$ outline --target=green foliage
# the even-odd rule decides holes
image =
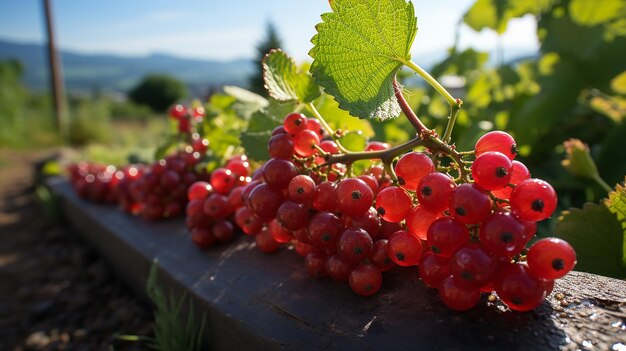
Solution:
[[[394,94],[393,79],[404,63],[410,60],[410,50],[417,31],[416,20],[412,3],[401,0],[378,1],[374,0],[335,0],[331,2],[333,12],[322,14],[322,22],[316,26],[318,33],[311,39],[314,45],[309,54],[314,59],[311,70],[316,82],[338,101],[340,108],[347,110],[351,115],[363,118],[377,118],[383,120],[397,117],[401,111]]]
[[[604,205],[608,208],[610,212],[614,214],[621,225],[623,237],[622,256],[622,263],[626,268],[626,189],[623,185],[617,184],[614,191],[610,192],[607,199],[604,200]]]
[[[137,104],[132,101],[126,101],[122,102],[111,102],[110,107],[110,113],[112,119],[121,120],[145,120],[156,117],[149,106],[140,104]]]
[[[578,259],[577,270],[589,272],[624,279],[626,278],[626,224],[623,217],[626,212],[626,193],[623,187],[618,184],[615,190],[603,204],[586,203],[582,209],[574,208],[563,212],[555,229],[558,236],[568,241],[576,250]]]
[[[307,72],[299,71],[294,60],[282,51],[277,49],[269,52],[264,58],[262,63],[263,69],[263,76],[267,90],[270,96],[278,101],[283,102],[299,101],[307,104],[317,98],[320,94],[320,89]]]
[[[144,104],[148,106],[155,112],[165,112],[169,106],[186,95],[187,93],[185,85],[180,81],[170,76],[158,74],[145,76],[140,83],[129,92],[129,98],[134,102],[138,104]]]
[[[82,99],[72,103],[71,109],[71,116],[69,126],[69,140],[70,144],[80,146],[90,143],[105,143],[110,141],[112,132],[110,125],[110,107],[107,101],[101,100]]]
[[[267,91],[265,88],[265,84],[263,74],[262,62],[265,55],[273,49],[280,49],[282,46],[281,40],[278,34],[275,25],[271,22],[267,22],[266,35],[262,42],[260,42],[256,48],[257,52],[255,61],[254,62],[255,70],[254,74],[250,78],[250,90],[255,93],[262,95],[267,96]]]
[[[157,274],[158,260],[155,260],[150,270],[147,282],[146,292],[149,298],[151,299],[155,306],[154,316],[155,320],[154,331],[154,338],[150,344],[151,348],[162,351],[180,351],[178,350],[198,351],[202,349],[202,333],[204,330],[206,322],[206,315],[203,316],[199,326],[194,315],[194,309],[191,300],[188,304],[187,318],[185,322],[181,324],[182,314],[182,309],[185,304],[186,297],[184,296],[177,300],[171,293],[167,298],[158,284],[157,279]]]

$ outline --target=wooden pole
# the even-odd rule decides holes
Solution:
[[[45,12],[47,34],[48,40],[48,46],[49,66],[51,81],[51,88],[53,96],[53,101],[55,112],[57,130],[62,141],[65,141],[67,134],[66,111],[66,102],[61,59],[58,54],[56,48],[54,32],[54,26],[51,5],[49,0],[43,0]]]

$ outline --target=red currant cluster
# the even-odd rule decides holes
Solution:
[[[115,167],[111,165],[98,164],[82,162],[72,164],[67,168],[71,182],[76,192],[81,197],[96,202],[114,204],[117,200],[115,190],[120,178]]]
[[[528,170],[522,163],[513,160],[517,153],[515,142],[507,133],[495,131],[485,134],[475,145],[476,158],[472,163],[471,172],[474,182],[457,184],[448,174],[436,171],[431,155],[414,153],[405,155],[396,165],[396,172],[403,187],[409,190],[414,189],[418,204],[410,210],[412,200],[398,189],[394,200],[378,197],[376,201],[378,212],[385,218],[390,211],[400,217],[407,211],[406,223],[408,231],[426,244],[424,252],[417,255],[420,275],[425,284],[439,289],[439,295],[446,305],[456,310],[468,310],[478,303],[482,292],[495,291],[503,302],[513,310],[526,311],[537,307],[552,290],[554,279],[562,277],[574,267],[576,259],[574,250],[564,241],[552,238],[540,240],[533,245],[524,258],[523,250],[536,233],[536,222],[550,217],[556,207],[557,197],[552,187],[544,181],[530,178]],[[389,247],[397,246],[393,236]],[[412,161],[402,162],[410,156]]]
[[[441,165],[436,154],[427,151],[405,153],[395,164],[393,176],[377,165],[357,177],[347,176],[344,164],[328,164],[328,156],[340,153],[338,146],[333,140],[324,140],[324,131],[316,120],[294,113],[285,117],[283,126],[275,128],[268,146],[271,158],[242,192],[243,207],[236,211],[235,220],[246,234],[254,235],[259,248],[266,252],[273,252],[282,244],[291,243],[304,258],[309,274],[317,277],[328,276],[337,281],[348,282],[356,294],[369,295],[378,292],[382,283],[382,273],[396,266],[418,266],[422,279],[427,285],[437,288],[444,303],[453,309],[468,310],[478,303],[482,292],[494,292],[513,310],[526,311],[541,303],[553,287],[553,280],[563,276],[573,268],[576,259],[573,249],[564,241],[554,238],[539,240],[526,252],[525,247],[535,234],[537,221],[548,218],[556,208],[556,195],[549,183],[531,178],[526,166],[512,159],[518,154],[512,136],[502,132],[489,132],[478,141],[472,162],[467,177],[452,177],[454,169]],[[366,151],[388,150],[387,144],[371,142]]]
[[[175,217],[182,213],[188,201],[187,194],[188,187],[200,179],[208,178],[208,174],[196,172],[196,166],[200,160],[200,154],[207,150],[188,149],[182,152],[177,152],[157,161],[151,165],[141,178],[131,184],[130,190],[139,206],[139,214],[146,219],[153,220]]]
[[[243,204],[241,195],[245,186],[250,182],[249,172],[250,166],[245,155],[231,158],[224,167],[216,169],[211,175],[209,182],[203,181],[194,182],[189,188],[187,194],[189,202],[186,208],[187,226],[191,233],[191,239],[199,247],[205,249],[209,247],[215,242],[226,242],[231,240],[235,237],[234,214]]]
[[[200,106],[192,108],[188,108],[181,104],[177,104],[170,107],[169,112],[169,116],[173,119],[178,122],[178,129],[179,133],[183,134],[187,134],[191,133],[192,129],[192,125],[195,123],[200,123],[203,121],[205,114],[204,108]]]
[[[136,215],[140,213],[141,206],[137,199],[140,197],[135,195],[132,190],[135,186],[134,185],[144,174],[146,170],[146,166],[140,164],[136,165],[131,164],[116,173],[116,177],[120,179],[115,189],[117,197],[117,201],[122,210],[128,213]]]

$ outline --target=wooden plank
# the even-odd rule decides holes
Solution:
[[[383,287],[378,294],[366,298],[355,295],[347,285],[309,277],[301,259],[296,253],[286,249],[269,256],[254,248],[254,240],[243,235],[230,244],[214,246],[207,251],[201,251],[192,244],[182,219],[151,223],[125,214],[113,207],[87,203],[76,196],[67,182],[58,178],[48,180],[49,186],[60,196],[63,210],[67,218],[107,259],[121,277],[138,293],[142,294],[152,258],[159,258],[161,283],[178,293],[188,292],[198,310],[208,313],[207,336],[212,348],[222,350],[414,350],[425,349],[448,350],[542,350],[587,348],[610,349],[626,341],[626,282],[575,271],[558,282],[553,295],[535,311],[524,313],[505,312],[485,301],[469,312],[461,313],[450,310],[439,301],[435,290],[428,288],[421,283],[415,269],[396,269],[385,274]],[[562,293],[561,300],[554,299],[556,293]]]

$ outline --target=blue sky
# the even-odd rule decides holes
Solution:
[[[274,22],[283,40],[285,50],[300,61],[308,59],[307,53],[311,46],[309,41],[315,32],[314,25],[320,21],[319,15],[330,10],[327,0],[233,0],[229,1],[201,0],[113,0],[101,1],[51,0],[56,23],[56,37],[60,47],[84,53],[111,53],[123,55],[140,56],[156,52],[172,54],[183,57],[220,59],[251,58],[255,56],[255,46],[264,35],[265,24],[269,19]],[[425,54],[442,50],[450,46],[454,37],[455,23],[472,4],[474,0],[414,0],[419,29],[413,49],[413,55]],[[43,42],[45,37],[42,0],[1,0],[0,5],[0,38],[23,42]],[[537,48],[534,20],[530,17],[511,21],[507,32],[501,39],[505,47]],[[465,27],[461,32],[461,44],[465,47],[470,46],[489,51],[495,50],[497,40],[496,35],[488,31],[477,33]]]

